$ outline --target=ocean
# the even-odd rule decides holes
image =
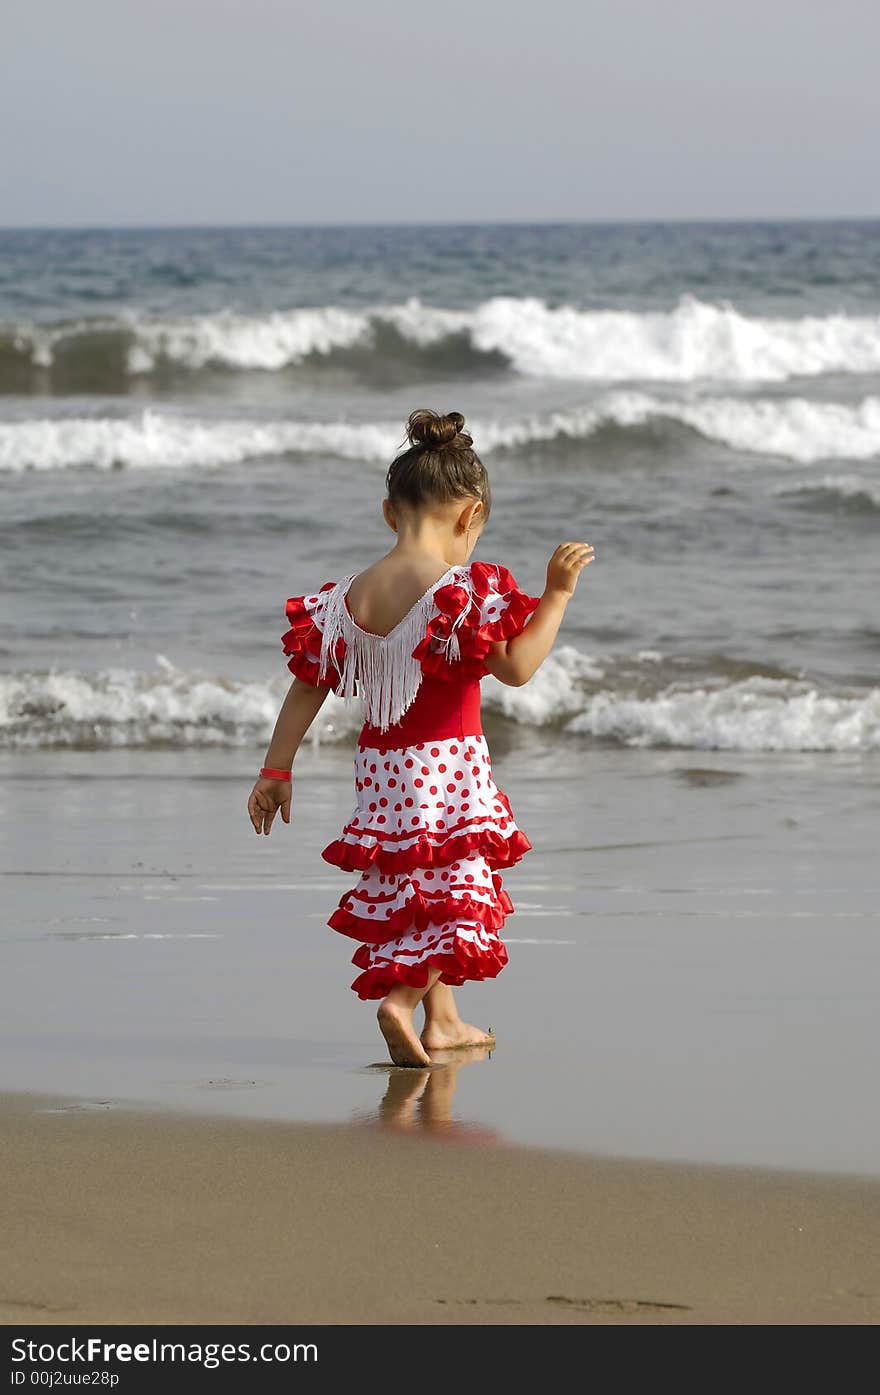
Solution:
[[[582,742],[698,749],[872,751],[880,746],[877,682],[880,486],[880,227],[878,223],[0,232],[0,480],[7,605],[0,633],[0,743],[8,749],[259,746],[288,679],[279,651],[285,597],[366,565],[392,544],[380,514],[384,475],[413,406],[462,410],[491,472],[496,507],[475,555],[507,564],[525,589],[540,593],[547,559],[559,540],[584,537],[596,548],[551,660],[522,692],[484,684],[485,707],[544,744]],[[328,704],[321,734],[344,740],[356,718]]]
[[[256,840],[244,806],[290,676],[281,649],[285,599],[370,564],[394,543],[380,515],[385,473],[414,407],[462,411],[492,477],[493,512],[473,556],[507,565],[525,591],[539,594],[554,546],[571,538],[594,545],[550,657],[523,689],[483,680],[483,713],[495,774],[534,850],[504,877],[517,911],[504,928],[512,962],[495,983],[462,989],[463,1015],[498,1032],[498,1052],[461,1070],[453,1121],[510,1139],[621,1154],[880,1173],[880,1122],[871,1108],[880,969],[876,852],[880,791],[880,223],[867,222],[0,231],[0,538],[5,586],[0,631],[0,954],[0,1089],[65,1092],[98,1109],[123,1100],[305,1119],[385,1120],[393,1094],[371,1012],[349,992],[351,943],[324,924],[349,883],[319,858],[353,808],[352,748],[361,713],[330,696],[296,762],[294,823]]]

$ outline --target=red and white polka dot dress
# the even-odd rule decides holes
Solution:
[[[355,807],[338,838],[322,851],[326,861],[360,876],[341,898],[328,924],[360,942],[352,961],[361,971],[351,987],[364,999],[383,997],[397,982],[423,988],[430,966],[441,969],[441,981],[454,985],[496,976],[508,959],[499,931],[513,907],[499,872],[519,861],[532,845],[514,820],[508,799],[493,781],[490,755],[480,722],[480,681],[488,672],[484,660],[491,643],[521,632],[540,600],[521,591],[503,565],[476,562],[450,568],[386,637],[360,629],[351,616],[344,598],[355,574],[340,582],[326,582],[315,595],[291,597],[285,610],[291,626],[282,641],[291,671],[306,682],[327,683],[342,696],[360,696],[367,716],[358,738],[355,760]]]

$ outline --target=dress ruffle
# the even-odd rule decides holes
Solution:
[[[413,651],[426,674],[447,677],[481,678],[490,672],[484,660],[493,642],[509,639],[520,633],[541,600],[521,590],[511,572],[505,566],[474,561],[468,567],[469,585],[451,583],[434,591],[435,614],[428,622],[425,635]]]
[[[327,594],[337,583],[328,580],[315,594],[290,597],[286,603],[285,612],[290,628],[282,637],[282,648],[288,659],[288,667],[295,676],[312,685],[327,684],[336,691],[341,681],[339,670],[344,661],[346,647],[344,638],[339,639],[334,648],[333,661],[329,661],[324,678],[320,677],[320,667],[323,627],[323,618]]]
[[[363,876],[359,884],[340,898],[339,906],[330,918],[329,925],[342,933],[371,944],[383,944],[408,929],[425,930],[430,925],[442,925],[457,919],[477,921],[488,929],[499,930],[514,907],[498,873],[491,872],[483,858],[476,855],[452,864],[448,870],[421,869],[413,876],[377,873],[372,870]],[[435,880],[445,879],[446,885],[430,885]]]
[[[377,843],[367,845],[342,838],[333,841],[322,851],[322,858],[344,870],[357,871],[375,867],[388,872],[404,873],[418,867],[442,866],[476,853],[484,856],[491,867],[500,869],[514,866],[533,846],[521,830],[517,829],[506,836],[494,830],[457,834],[433,843],[425,834],[405,848],[389,848]],[[358,832],[349,823],[343,831],[346,835]]]
[[[384,946],[361,945],[352,958],[352,963],[363,971],[350,986],[362,1000],[382,998],[398,984],[419,988],[425,987],[430,969],[440,969],[440,981],[458,987],[466,981],[480,981],[497,976],[508,961],[507,949],[494,933],[482,931],[481,926],[460,924],[433,936],[418,931]]]

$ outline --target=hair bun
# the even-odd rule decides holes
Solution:
[[[407,437],[411,444],[431,450],[450,445],[462,433],[465,420],[460,412],[450,412],[442,415],[428,409],[419,409],[410,414],[407,423]],[[465,438],[457,443],[460,445],[472,445],[471,439],[465,432]]]

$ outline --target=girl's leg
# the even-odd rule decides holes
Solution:
[[[425,1011],[425,1023],[420,1040],[426,1051],[475,1046],[489,1046],[494,1044],[494,1035],[462,1021],[459,1016],[452,988],[436,980],[425,993],[422,1000]]]
[[[377,1013],[378,1023],[393,1062],[402,1066],[426,1066],[431,1064],[430,1057],[415,1031],[413,1015],[418,1004],[433,987],[440,973],[440,969],[429,969],[426,987],[420,989],[398,984],[382,1000]]]

